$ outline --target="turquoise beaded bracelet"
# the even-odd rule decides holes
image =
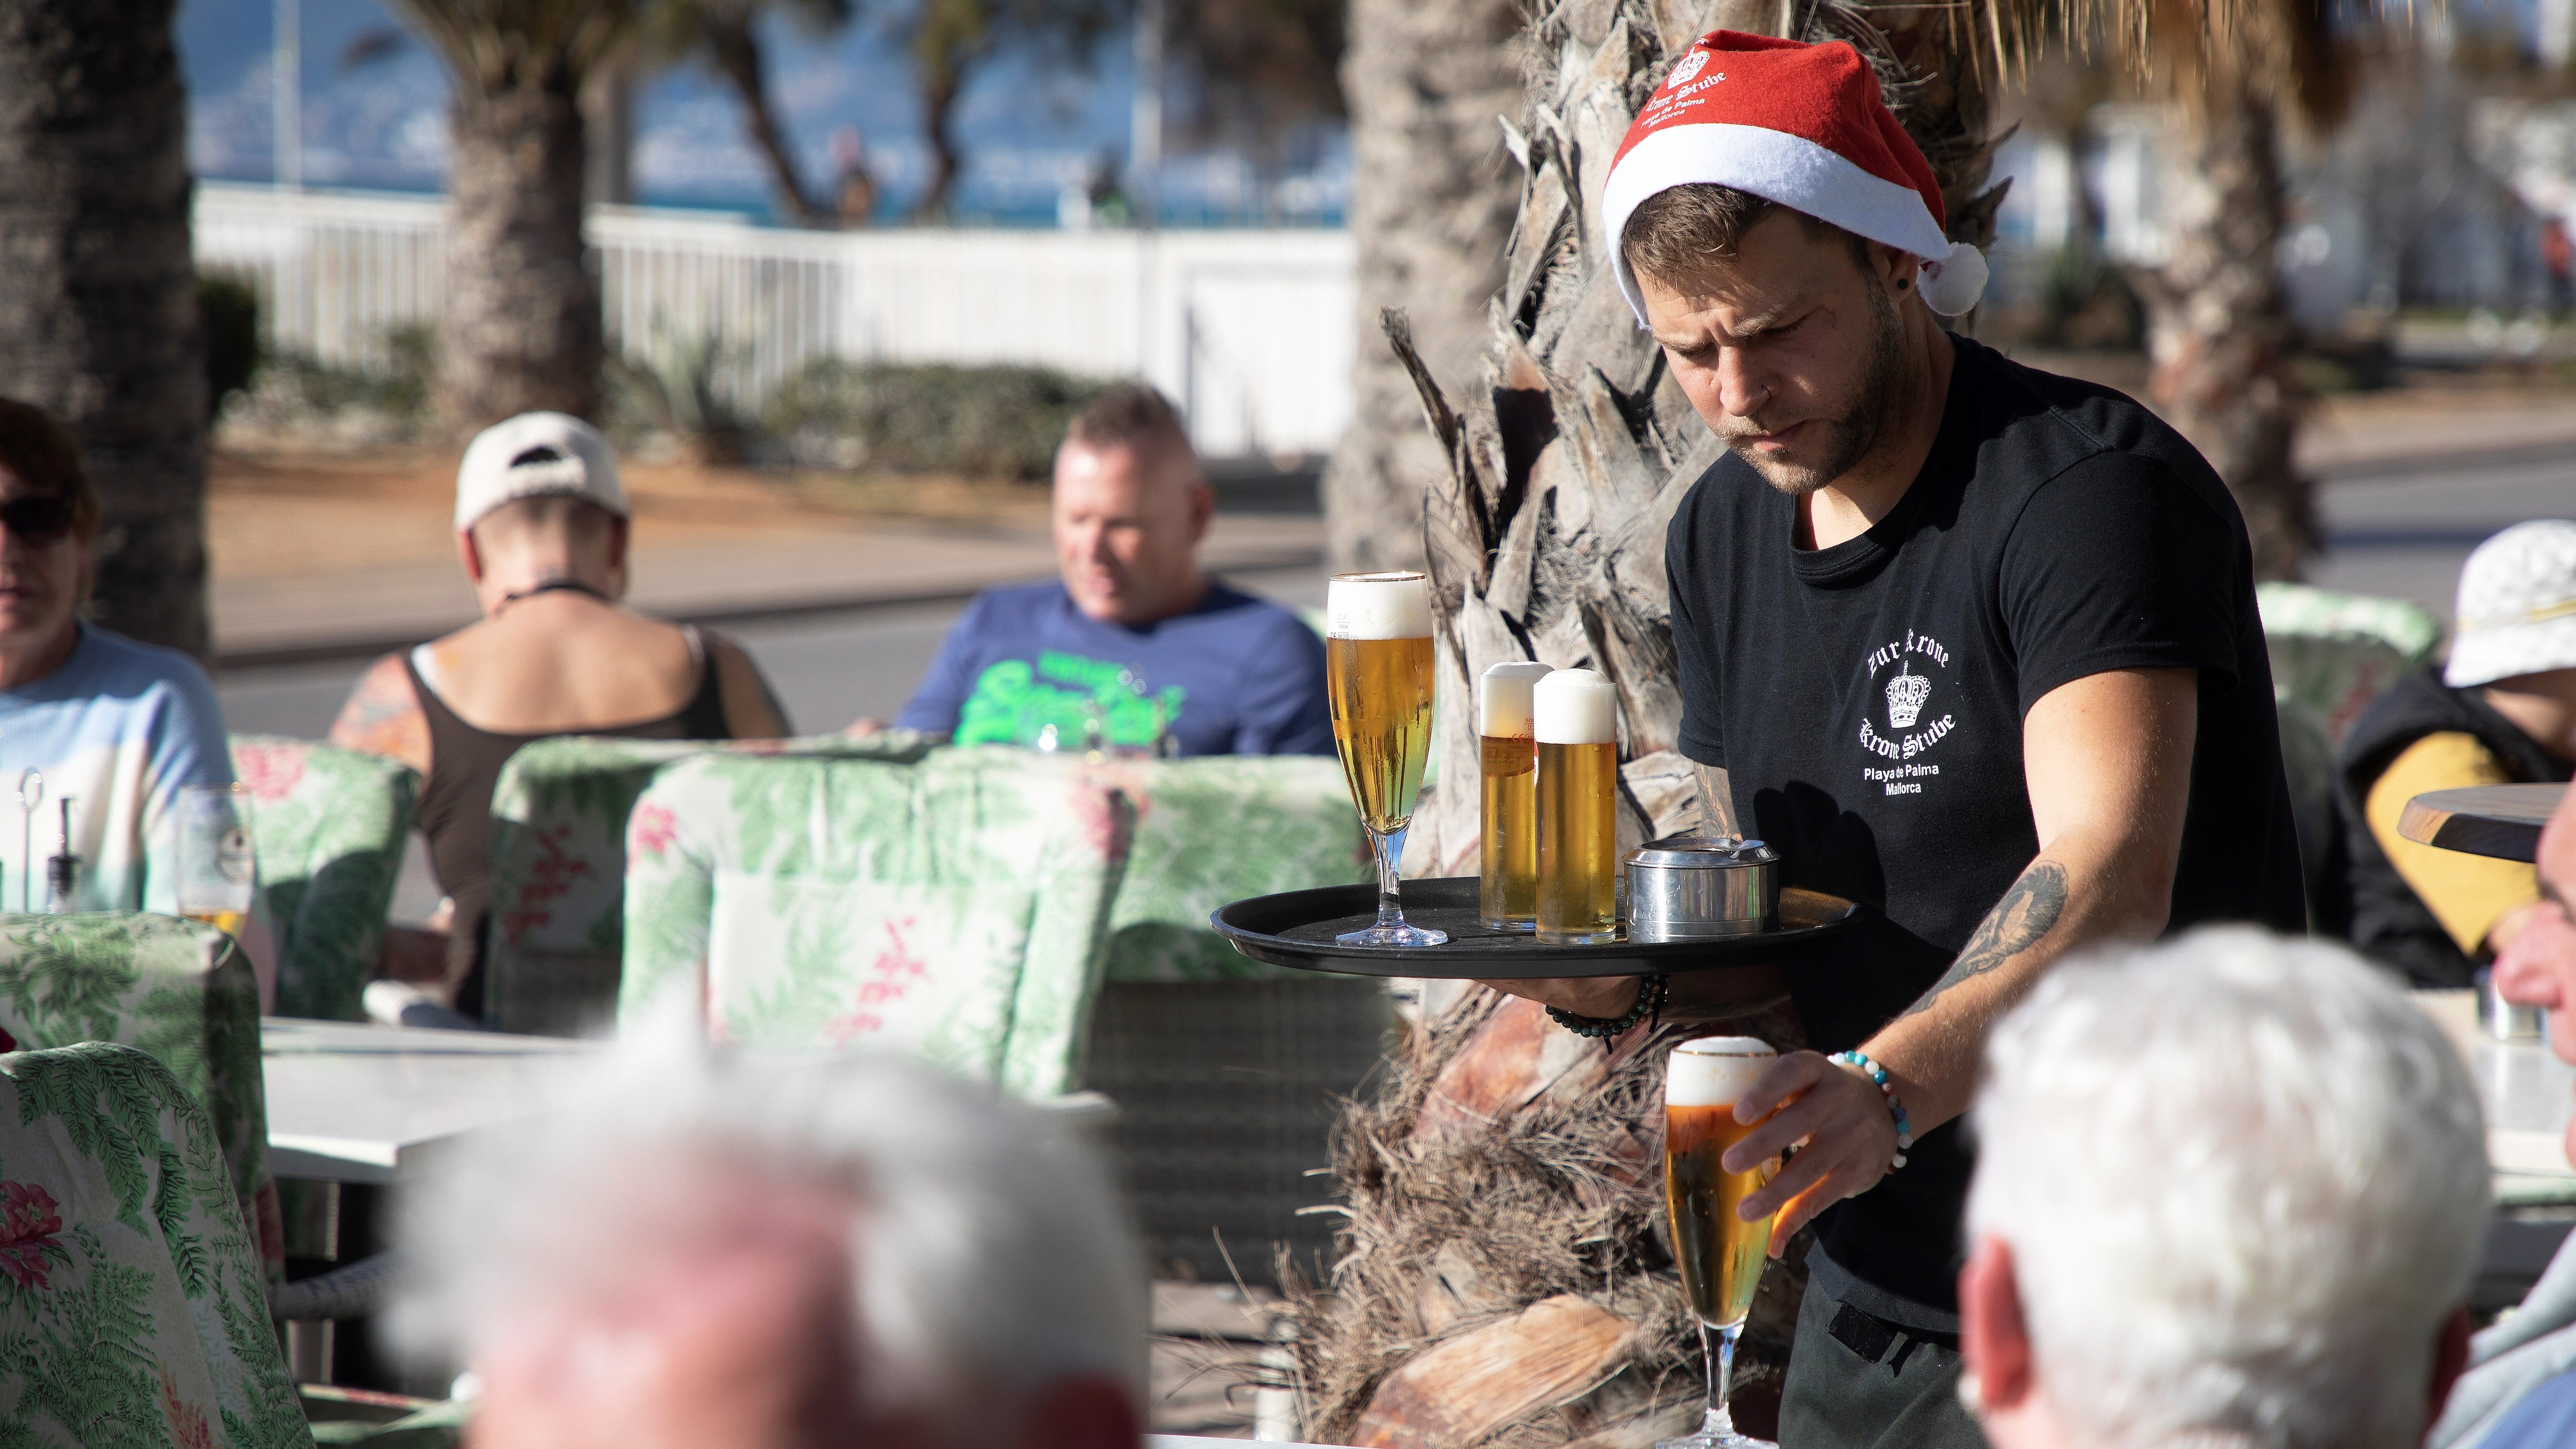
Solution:
[[[1907,1113],[1896,1092],[1891,1076],[1884,1067],[1858,1051],[1844,1051],[1835,1054],[1830,1060],[1857,1068],[1878,1087],[1892,1114],[1897,1136],[1897,1149],[1890,1167],[1891,1171],[1903,1168],[1907,1163],[1913,1137]]]

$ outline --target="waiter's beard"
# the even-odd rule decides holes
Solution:
[[[1752,439],[1743,434],[1730,434],[1726,440],[1731,448],[1773,487],[1794,497],[1812,493],[1831,483],[1859,464],[1877,442],[1884,414],[1902,378],[1906,341],[1903,323],[1883,288],[1870,286],[1872,336],[1858,379],[1840,411],[1816,421],[1813,462],[1800,462],[1781,457],[1767,457],[1748,445]]]

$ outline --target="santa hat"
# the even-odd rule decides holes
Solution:
[[[1747,192],[1922,259],[1922,298],[1942,316],[1960,316],[1976,306],[1987,279],[1986,261],[1973,245],[1948,241],[1940,189],[1922,153],[1884,103],[1876,77],[1853,48],[1841,42],[1810,44],[1721,30],[1694,41],[1639,114],[1614,157],[1601,202],[1611,266],[1626,299],[1644,324],[1642,297],[1622,253],[1621,237],[1631,212],[1659,191],[1688,184],[1719,184]]]

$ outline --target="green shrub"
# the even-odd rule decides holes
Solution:
[[[217,415],[228,398],[250,390],[261,360],[258,294],[249,284],[237,278],[219,274],[200,274],[196,280],[206,372],[209,418]]]
[[[413,441],[423,434],[431,418],[431,383],[436,347],[435,329],[427,324],[402,324],[387,330],[385,364],[373,367],[354,367],[293,353],[271,354],[227,416],[258,431],[309,435],[356,443]]]
[[[937,472],[1035,482],[1049,477],[1055,451],[1071,418],[1111,384],[1034,366],[866,363],[825,358],[810,365],[775,394],[766,409],[766,426],[798,462],[813,466],[905,472]]]

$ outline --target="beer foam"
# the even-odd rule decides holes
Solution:
[[[1556,670],[1536,682],[1533,691],[1533,712],[1536,738],[1540,743],[1572,744],[1616,743],[1617,690],[1600,674],[1587,669]]]
[[[1493,737],[1528,736],[1533,730],[1533,685],[1552,671],[1547,664],[1515,660],[1490,666],[1481,677],[1478,695],[1478,734]]]
[[[1668,1106],[1726,1106],[1737,1102],[1772,1065],[1778,1056],[1774,1048],[1758,1039],[1746,1037],[1712,1037],[1685,1042],[1670,1053],[1665,1099]]]
[[[1434,631],[1426,575],[1409,571],[1335,576],[1329,581],[1326,612],[1328,637],[1352,640],[1428,638]]]

